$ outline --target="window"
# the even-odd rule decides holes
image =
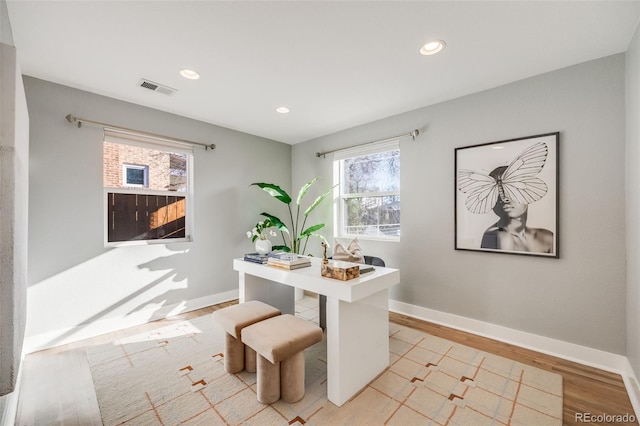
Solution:
[[[192,146],[188,144],[111,129],[105,128],[103,151],[103,175],[105,199],[105,240],[107,245],[117,245],[129,242],[148,242],[189,241],[190,237],[192,187],[191,182],[193,158]]]
[[[125,164],[123,164],[123,174],[124,186],[131,187],[148,187],[148,172],[149,170],[148,166]]]
[[[337,202],[335,230],[338,237],[357,237],[394,240],[400,239],[400,155],[399,142],[395,140],[371,144],[361,147],[340,151],[334,154],[334,184],[338,184],[337,189]]]

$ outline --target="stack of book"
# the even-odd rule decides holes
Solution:
[[[263,264],[267,264],[269,254],[249,253],[248,253],[244,255],[244,260],[247,261],[255,263]]]
[[[307,267],[311,266],[311,261],[308,257],[300,256],[295,254],[289,253],[272,253],[268,255],[267,265],[277,267],[283,269],[290,270]]]

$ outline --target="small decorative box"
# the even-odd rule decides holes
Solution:
[[[360,277],[360,269],[359,264],[349,262],[330,260],[332,261],[323,262],[321,266],[321,275],[325,277],[345,281]]]

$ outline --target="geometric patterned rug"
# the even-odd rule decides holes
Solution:
[[[297,403],[289,404],[279,401],[270,405],[262,405],[256,401],[255,373],[227,374],[222,367],[223,330],[207,315],[102,345],[87,348],[88,358],[104,425],[271,425],[490,425],[562,425],[562,376],[455,343],[390,322],[390,367],[343,406],[337,407],[326,399],[326,340],[305,350],[305,397]]]

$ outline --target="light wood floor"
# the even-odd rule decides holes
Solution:
[[[411,327],[440,337],[500,356],[556,373],[563,376],[563,424],[568,425],[576,425],[585,423],[576,420],[576,413],[590,413],[595,416],[604,414],[613,415],[635,414],[622,379],[620,375],[501,342],[431,323],[414,319],[400,314],[390,313],[390,321]],[[634,423],[615,423],[618,424],[638,424],[637,418]],[[594,425],[612,423],[589,423]]]
[[[54,425],[77,426],[101,425],[101,419],[85,351],[86,347],[110,342],[116,339],[210,313],[236,302],[229,302],[199,310],[67,345],[31,354],[25,357],[16,425]],[[482,337],[397,314],[391,312],[389,320],[453,341],[562,375],[564,388],[564,425],[582,424],[575,417],[576,413],[583,413],[616,415],[633,414],[633,409],[622,380],[619,375]]]

